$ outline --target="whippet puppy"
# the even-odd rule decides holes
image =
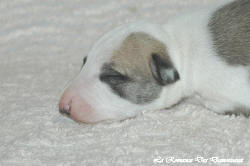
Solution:
[[[98,42],[94,44],[87,57],[84,58],[84,64],[80,73],[64,92],[60,100],[59,105],[60,112],[67,114],[75,120],[81,122],[92,123],[104,120],[115,119],[119,120],[134,116],[143,111],[150,110],[168,108],[179,102],[184,98],[198,96],[199,102],[212,111],[222,114],[229,112],[241,112],[246,114],[250,114],[250,0],[237,0],[222,2],[212,7],[168,20],[164,25],[140,22],[123,25],[114,29],[103,36]]]

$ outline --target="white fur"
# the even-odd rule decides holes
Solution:
[[[207,24],[211,15],[218,7],[216,7],[211,9],[200,11],[187,16],[182,17],[169,21],[164,27],[169,37],[167,41],[168,50],[171,57],[181,75],[183,84],[184,95],[187,96],[197,95],[201,97],[201,102],[208,108],[219,113],[224,113],[225,111],[229,111],[241,106],[250,108],[250,93],[249,68],[243,67],[237,67],[229,65],[218,56],[212,45],[211,33],[208,30]]]
[[[178,102],[185,97],[193,97],[198,96],[201,103],[208,108],[216,112],[221,113],[232,110],[236,107],[242,106],[250,108],[250,85],[248,68],[240,67],[234,67],[229,65],[217,56],[215,51],[212,46],[212,41],[211,36],[207,26],[210,16],[218,7],[219,5],[212,8],[193,13],[187,16],[183,16],[172,19],[162,26],[144,22],[133,23],[121,26],[104,35],[93,47],[88,55],[88,59],[86,64],[77,78],[71,86],[81,85],[80,91],[82,89],[81,97],[85,99],[94,109],[96,116],[91,120],[92,122],[109,119],[122,119],[134,116],[144,110],[159,109],[169,107]],[[170,58],[180,75],[181,79],[175,83],[164,88],[159,98],[150,104],[142,105],[137,105],[119,97],[112,92],[108,86],[100,81],[98,77],[100,73],[102,65],[110,60],[113,49],[118,47],[121,42],[132,32],[138,32],[138,31],[147,33],[153,36],[162,42],[166,44]]]
[[[143,31],[157,38],[163,40],[167,38],[164,35],[165,31],[161,27],[160,25],[155,25],[145,22],[140,22],[138,23],[127,24],[117,28],[103,36],[93,47],[89,52],[88,59],[81,72],[71,85],[71,87],[78,87],[79,84],[82,87],[77,90],[81,91],[82,89],[81,97],[89,103],[93,107],[96,114],[95,119],[91,120],[88,119],[88,121],[99,121],[103,119],[124,119],[128,117],[132,117],[143,111],[147,110],[158,109],[165,107],[165,103],[162,97],[156,100],[152,103],[144,105],[137,105],[130,102],[126,100],[121,98],[112,92],[108,86],[99,80],[99,76],[101,71],[101,68],[105,62],[108,62],[111,57],[114,48],[117,48],[122,41],[132,32]]]

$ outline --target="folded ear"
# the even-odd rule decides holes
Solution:
[[[160,85],[165,86],[163,85],[171,84],[175,82],[180,79],[179,75],[177,71],[171,62],[163,58],[159,55],[156,53],[152,53],[151,61],[150,63],[151,69],[153,76],[157,81]]]

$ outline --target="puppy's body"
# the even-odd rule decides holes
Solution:
[[[107,119],[123,119],[129,117],[134,116],[143,110],[149,110],[170,107],[178,102],[182,99],[188,97],[197,99],[208,108],[216,112],[221,113],[241,111],[249,115],[250,111],[250,0],[239,0],[232,2],[222,2],[214,7],[193,13],[187,16],[178,17],[168,21],[165,25],[161,26],[143,22],[129,24],[119,27],[108,33],[97,42],[91,50],[88,56],[88,59],[80,74],[62,96],[59,107],[61,111],[71,115],[75,120],[85,122],[95,122]]]
[[[199,99],[205,106],[214,111],[221,113],[229,111],[242,111],[238,108],[250,108],[250,55],[250,0],[241,0],[214,8],[182,17],[169,22],[164,27],[169,36],[168,40],[169,56],[174,55],[172,58],[179,72],[183,72],[182,74],[183,86],[185,86],[185,96],[189,96],[195,94],[202,98]],[[249,10],[240,11],[243,6]],[[237,13],[233,13],[236,9]],[[247,111],[247,109],[243,109],[242,110]]]

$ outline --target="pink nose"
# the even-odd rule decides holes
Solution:
[[[90,123],[92,123],[91,122],[93,118],[93,113],[92,108],[79,94],[75,93],[71,90],[66,90],[63,94],[60,100],[59,105],[59,110],[61,113],[69,116],[75,120],[79,122]]]

